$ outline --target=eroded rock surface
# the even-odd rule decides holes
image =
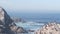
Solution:
[[[50,23],[45,25],[40,29],[39,28],[36,32],[35,30],[35,34],[60,34],[60,24],[54,23]]]

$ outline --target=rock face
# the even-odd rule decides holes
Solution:
[[[11,24],[10,28],[12,32],[19,33],[26,33],[28,32],[21,27],[17,27],[15,23],[13,24]]]
[[[21,27],[17,27],[15,23],[13,23],[13,21],[10,17],[2,7],[0,7],[0,34],[15,34],[15,32],[20,32],[18,33],[25,32],[27,32]]]
[[[35,32],[35,34],[60,34],[60,24],[52,23],[50,23],[48,24],[44,26],[42,26],[44,27],[40,29]]]

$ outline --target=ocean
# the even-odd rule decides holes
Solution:
[[[23,27],[26,31],[27,29],[28,33],[22,33],[25,34],[34,34],[36,32],[29,32],[31,31],[35,31],[41,28],[44,24],[45,23],[40,23],[34,22],[30,21],[32,22],[26,22],[24,23],[20,22],[16,23],[18,27]]]
[[[52,14],[54,13],[46,14],[34,13],[19,13],[17,14],[13,14],[11,15],[10,13],[10,16],[15,16],[21,18],[26,21],[25,23],[21,22],[15,23],[18,25],[16,26],[22,27],[26,30],[28,31],[29,30],[34,30],[35,31],[39,29],[43,26],[45,26],[43,25],[49,22],[55,22],[60,23],[60,14],[57,13],[56,15],[56,13]],[[27,33],[22,33],[25,34],[34,34],[34,32],[29,32]]]
[[[34,30],[35,31],[41,28],[43,27],[41,26],[45,26],[43,25],[49,22],[55,22],[60,23],[60,14],[19,14],[18,16],[16,13],[15,17],[17,15],[17,17],[19,17],[26,21],[25,23],[21,22],[16,23],[18,27],[19,26],[22,27],[26,30],[28,31],[29,30]],[[22,33],[25,34],[34,34],[34,32],[29,32],[27,33]]]
[[[17,16],[27,21],[32,21],[37,22],[41,22],[45,23],[50,22],[55,22],[53,21],[58,22],[60,22],[60,14],[59,13],[57,14],[42,14],[36,13],[38,14],[21,14]]]

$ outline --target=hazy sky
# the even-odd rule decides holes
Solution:
[[[0,0],[0,6],[1,6],[7,10],[11,10],[12,12],[16,11],[14,12],[18,11],[19,12],[20,11],[21,12],[22,9],[23,11],[22,12],[28,12],[26,11],[25,10],[34,10],[34,11],[28,11],[29,12],[33,12],[36,10],[36,12],[54,12],[57,13],[55,12],[59,13],[60,11],[60,0]],[[38,10],[39,11],[37,11],[37,10]],[[42,10],[43,10],[44,11],[42,11]],[[46,10],[47,11],[45,11],[45,10]]]

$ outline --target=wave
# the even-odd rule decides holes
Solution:
[[[44,25],[44,23],[40,23],[29,21],[25,23],[21,23],[23,22],[16,23],[18,27],[19,26],[25,28],[25,29],[29,29],[34,30],[39,28]]]

